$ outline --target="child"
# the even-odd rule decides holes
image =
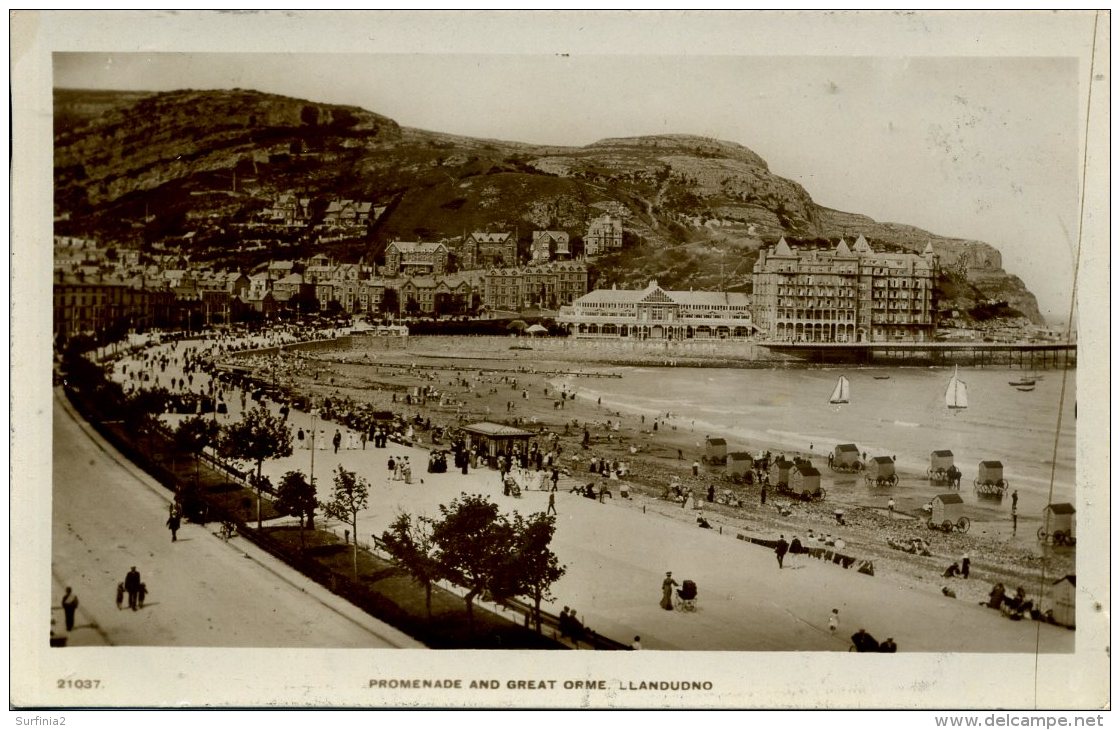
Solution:
[[[125,587],[123,582],[119,582],[116,588],[116,603],[118,610],[121,610],[125,593]]]
[[[838,609],[834,608],[831,613],[829,617],[829,627],[830,633],[834,635],[838,629]]]

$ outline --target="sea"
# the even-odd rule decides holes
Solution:
[[[615,368],[622,378],[562,378],[555,381],[584,398],[601,399],[604,408],[656,418],[669,416],[669,426],[696,432],[699,443],[706,435],[726,438],[729,451],[771,451],[808,455],[827,477],[827,455],[839,443],[853,443],[869,456],[894,456],[903,489],[924,499],[947,490],[930,486],[925,478],[932,450],[952,450],[956,466],[962,471],[961,496],[991,508],[991,500],[977,498],[972,487],[981,461],[1001,461],[1009,488],[1002,510],[1010,510],[1010,490],[1018,490],[1020,516],[1036,516],[1048,503],[1074,502],[1076,457],[1076,370],[1050,370],[1032,374],[1022,370],[960,369],[959,376],[968,386],[968,408],[950,411],[944,397],[953,368],[747,369],[667,368]],[[841,374],[850,380],[849,403],[835,406],[828,402]],[[1022,392],[1008,383],[1034,377],[1034,391]],[[847,479],[844,487],[859,491],[863,480]],[[868,496],[882,497],[882,491],[866,487]]]

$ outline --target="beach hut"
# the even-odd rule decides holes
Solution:
[[[820,485],[820,472],[807,461],[800,461],[789,470],[789,490],[805,501],[819,500],[824,498],[824,491]]]
[[[927,476],[930,481],[939,482],[951,481],[949,475],[954,466],[954,455],[952,450],[933,450],[930,455],[930,466],[927,472]]]
[[[752,456],[749,452],[732,452],[727,454],[726,461],[726,474],[729,479],[736,482],[741,482],[746,480],[748,474],[752,472],[754,462]]]
[[[1052,538],[1055,545],[1076,545],[1075,520],[1075,509],[1071,503],[1057,503],[1048,505],[1043,511],[1043,523],[1038,532],[1038,538],[1042,541]]]
[[[478,452],[489,464],[500,455],[510,456],[516,449],[523,453],[527,453],[529,439],[536,435],[531,432],[505,425],[488,422],[479,422],[461,428],[465,435],[465,445],[468,451],[474,447],[478,447]]]
[[[960,495],[955,493],[937,495],[932,501],[932,513],[927,525],[930,529],[940,529],[946,532],[956,531],[967,532],[970,526],[970,520],[963,514],[964,502]]]
[[[727,455],[727,444],[725,439],[721,438],[709,438],[706,438],[705,454],[701,458],[702,463],[709,465],[716,465],[725,463]]]
[[[999,461],[987,460],[979,462],[978,475],[974,482],[974,487],[978,496],[983,497],[990,497],[1002,500],[1004,494],[1009,485],[1003,476],[1003,464]]]
[[[1049,605],[1044,608],[1051,613],[1054,623],[1073,628],[1076,621],[1076,575],[1067,575],[1052,584],[1050,588]]]
[[[881,486],[896,486],[898,479],[895,469],[895,463],[893,457],[883,456],[877,456],[870,459],[866,464],[865,479],[868,485]]]
[[[794,462],[778,457],[771,465],[769,473],[769,483],[778,487],[789,484],[790,472],[794,465]]]
[[[830,463],[830,467],[836,471],[854,472],[862,468],[859,449],[853,444],[839,444],[834,449]]]

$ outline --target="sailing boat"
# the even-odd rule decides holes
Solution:
[[[830,404],[845,404],[849,402],[849,381],[845,376],[841,375],[838,379],[836,386],[829,400]]]
[[[959,379],[958,368],[955,366],[953,375],[949,382],[946,392],[945,397],[947,407],[952,410],[959,410],[967,408],[968,404],[967,393],[967,389],[965,383]]]

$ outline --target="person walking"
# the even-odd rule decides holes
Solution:
[[[692,474],[694,477],[698,476],[700,464],[694,460],[692,467]]]
[[[555,499],[556,496],[555,491],[549,493],[549,497],[546,515],[549,514],[558,515],[556,508]]]
[[[893,520],[893,516],[894,512],[895,504],[893,497],[888,499],[887,507],[888,509],[888,514],[889,518]]]
[[[171,532],[173,542],[177,541],[177,532],[180,528],[181,523],[181,519],[177,511],[173,510],[166,523]]]
[[[137,594],[138,602],[138,606],[141,610],[144,606],[144,604],[148,591],[146,585],[146,583],[141,582],[138,588]]]
[[[558,491],[559,472],[558,468],[554,466],[551,471],[552,492]]]
[[[673,589],[678,584],[672,577],[672,573],[668,571],[662,585],[662,597],[659,605],[663,610],[673,611],[672,595]]]
[[[124,582],[124,586],[128,596],[128,605],[131,610],[136,611],[137,609],[138,595],[141,583],[141,577],[135,566],[132,566],[127,574]]]
[[[334,451],[337,454],[342,442],[342,437],[340,432],[337,428],[332,440]]]
[[[124,582],[118,582],[116,589],[116,603],[118,610],[122,609],[125,593],[126,592]]]
[[[761,487],[760,496],[760,505],[765,505],[767,497],[767,491],[766,486],[764,483]]]
[[[73,631],[75,622],[75,615],[79,602],[77,597],[70,587],[66,587],[64,595],[61,601],[61,606],[64,612],[65,621],[65,625],[67,632]]]
[[[782,569],[785,556],[789,549],[789,543],[785,540],[784,535],[780,535],[779,541],[777,543],[775,549],[776,556],[779,565],[779,569]]]
[[[1018,500],[1018,495],[1017,490],[1014,490],[1012,494],[1012,512],[1016,512]]]

